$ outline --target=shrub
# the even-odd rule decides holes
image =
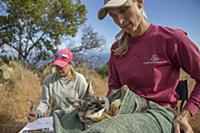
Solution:
[[[106,64],[101,67],[96,69],[97,73],[101,75],[103,77],[107,77],[108,75],[108,65]]]

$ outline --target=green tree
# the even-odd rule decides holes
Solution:
[[[61,37],[74,37],[76,34],[80,25],[82,25],[86,20],[86,9],[85,5],[81,3],[81,0],[0,0],[0,43],[1,53],[6,53],[8,49],[14,51],[15,54],[11,55],[16,57],[20,60],[25,61],[26,64],[34,64],[41,60],[45,60],[46,56],[49,51],[54,52],[61,43]]]

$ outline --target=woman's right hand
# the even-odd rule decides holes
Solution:
[[[38,113],[36,111],[32,111],[28,113],[27,117],[29,122],[31,122],[35,121],[38,117]]]
[[[191,116],[190,112],[186,110],[183,110],[183,112],[181,112],[181,114],[177,116],[175,120],[174,121],[174,133],[183,133],[181,132],[186,133],[194,133],[191,126],[190,127],[189,120]]]

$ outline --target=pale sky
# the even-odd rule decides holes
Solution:
[[[145,10],[148,16],[148,21],[154,24],[166,26],[174,28],[178,28],[182,29],[187,32],[190,39],[200,48],[200,0],[144,0],[144,4]],[[85,5],[86,5],[88,12],[87,17],[88,19],[86,23],[91,26],[97,32],[105,37],[107,49],[108,51],[114,40],[115,35],[119,32],[119,28],[115,25],[111,18],[108,16],[103,20],[102,21],[98,20],[97,15],[98,10],[100,9],[103,4],[103,0],[82,0]]]

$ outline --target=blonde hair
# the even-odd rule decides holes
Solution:
[[[69,66],[70,64],[71,77],[70,81],[71,79],[71,81],[76,79],[76,73],[75,75],[76,72],[74,68],[70,62]]]
[[[117,41],[118,45],[117,49],[114,50],[115,55],[122,56],[126,54],[128,50],[129,46],[129,41],[131,37],[131,36],[130,34],[125,32],[126,31],[121,30],[115,37],[115,38]],[[140,10],[144,19],[146,20],[147,18],[147,16],[144,10],[144,7],[141,7]],[[135,2],[135,0],[131,0],[134,2]]]

